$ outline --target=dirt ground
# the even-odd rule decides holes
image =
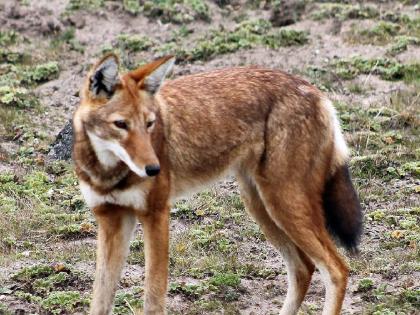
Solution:
[[[79,91],[90,65],[105,52],[113,51],[120,55],[123,69],[129,69],[167,53],[174,53],[179,58],[172,77],[226,67],[255,64],[280,69],[304,77],[329,95],[337,108],[352,154],[351,168],[365,213],[364,228],[359,257],[346,257],[352,271],[342,314],[420,314],[419,196],[420,190],[420,72],[420,8],[416,1],[233,1],[170,0],[148,1],[56,0],[1,0],[0,6],[0,314],[82,314],[87,313],[94,270],[95,244],[95,222],[80,195],[70,161],[51,160],[48,155],[56,136],[71,117],[79,101]],[[280,254],[268,243],[256,224],[245,213],[234,178],[229,178],[200,193],[175,204],[172,210],[170,276],[168,314],[277,314],[286,295],[287,283],[285,267]],[[131,314],[142,306],[144,267],[143,245],[140,225],[131,246],[132,250],[120,284],[114,313]],[[322,310],[324,291],[320,277],[316,272],[300,314],[318,314]]]

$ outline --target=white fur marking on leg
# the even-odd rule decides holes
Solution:
[[[136,222],[135,217],[130,215],[123,218],[120,231],[121,235],[111,235],[119,241],[114,247],[110,247],[113,242],[107,242],[104,234],[100,233],[98,239],[97,264],[96,268],[92,304],[91,302],[90,313],[92,315],[107,315],[112,313],[112,306],[119,278],[127,256],[129,251],[129,242],[132,238]],[[118,261],[107,259],[115,253],[115,250],[121,251],[122,255],[120,255]],[[114,255],[113,257],[118,257]]]
[[[286,297],[280,312],[280,315],[285,315],[296,314],[298,310],[300,305],[298,305],[297,298],[299,295],[298,284],[296,281],[296,267],[293,263],[293,259],[291,259],[287,255],[283,255],[287,267],[288,285]]]
[[[320,272],[322,280],[324,283],[326,289],[324,306],[323,310],[322,315],[329,315],[334,314],[336,305],[337,289],[336,285],[334,285],[333,280],[332,282],[331,276],[328,270],[325,266],[321,265],[317,265],[317,267]]]

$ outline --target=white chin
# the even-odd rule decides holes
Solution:
[[[144,167],[140,167],[134,163],[127,151],[118,143],[114,141],[106,140],[99,137],[92,133],[88,132],[88,135],[99,160],[104,166],[111,167],[115,166],[120,160],[124,162],[129,168],[132,171],[140,177],[148,177],[145,171]]]
[[[112,152],[126,164],[129,168],[132,171],[140,177],[147,177],[147,175],[144,168],[141,168],[136,165],[131,158],[124,148],[116,144],[113,148]]]

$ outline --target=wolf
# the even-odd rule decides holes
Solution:
[[[249,214],[258,224],[268,240],[281,252],[287,268],[288,290],[280,315],[296,314],[303,300],[315,269],[319,270],[326,288],[323,315],[339,314],[345,294],[349,270],[334,243],[341,244],[351,252],[356,252],[362,229],[362,210],[349,173],[349,153],[332,103],[322,92],[304,80],[284,72],[255,66],[230,68],[180,77],[174,80],[164,80],[174,65],[176,59],[171,56],[163,57],[129,72],[120,74],[118,57],[111,54],[104,57],[95,64],[88,75],[81,93],[81,102],[73,118],[75,135],[73,157],[82,195],[96,217],[98,229],[96,270],[90,314],[99,315],[110,314],[119,278],[129,250],[129,242],[138,220],[142,224],[144,236],[145,270],[144,314],[166,314],[165,300],[167,291],[168,271],[169,218],[171,201],[215,181],[230,173],[234,174],[239,184],[242,199]]]

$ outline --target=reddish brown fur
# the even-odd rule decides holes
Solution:
[[[299,306],[305,296],[315,265],[326,268],[337,288],[329,314],[339,314],[344,295],[348,271],[325,227],[322,197],[325,185],[332,168],[331,162],[335,153],[331,118],[322,102],[324,95],[305,81],[280,71],[250,67],[227,69],[183,77],[166,83],[155,97],[145,92],[144,78],[169,59],[163,58],[123,76],[111,100],[93,100],[86,86],[82,104],[75,116],[76,139],[74,149],[77,175],[102,195],[134,186],[148,194],[145,209],[125,209],[111,210],[110,205],[94,209],[102,234],[112,235],[120,230],[118,216],[133,212],[143,224],[145,237],[146,269],[145,310],[147,314],[164,314],[167,279],[168,251],[168,228],[170,200],[203,184],[216,180],[227,171],[232,171],[237,175],[246,207],[268,238],[284,255],[289,264],[292,284],[299,286],[282,314]],[[110,170],[100,165],[86,134],[85,128],[100,129],[105,138],[120,138],[106,127],[107,117],[116,111],[137,126],[122,143],[132,157],[142,163],[159,162],[162,172],[155,178],[139,178],[122,162]],[[145,133],[144,120],[150,111],[156,114],[155,128],[151,134]],[[109,241],[98,245],[119,252]],[[114,264],[110,261],[108,268],[121,268]],[[93,308],[92,314],[102,314]]]

